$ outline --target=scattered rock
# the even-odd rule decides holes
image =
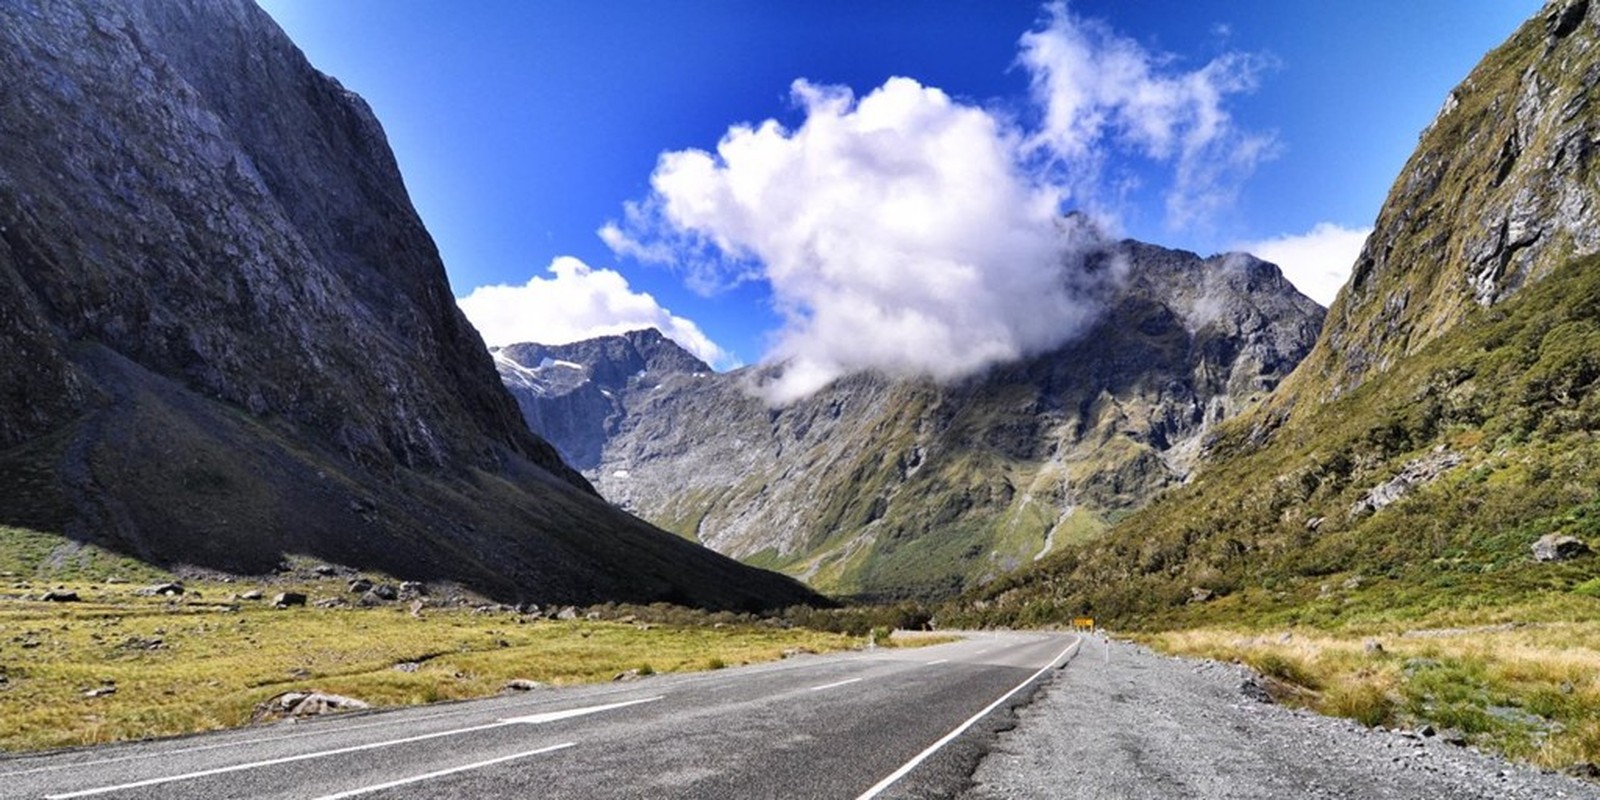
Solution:
[[[1210,601],[1215,596],[1212,590],[1202,587],[1191,587],[1190,592],[1189,603],[1202,603]]]
[[[308,598],[304,593],[294,592],[281,592],[274,597],[272,602],[274,606],[281,609],[293,606],[306,606]]]
[[[1562,771],[1566,774],[1578,778],[1592,780],[1600,780],[1600,766],[1593,762],[1576,762]]]
[[[791,647],[782,650],[782,658],[786,659],[804,655],[815,654],[815,651],[806,647]]]
[[[314,570],[315,574],[325,577],[330,577],[336,575],[338,572],[338,568],[334,566],[325,564],[315,567]]]
[[[544,688],[545,684],[533,680],[520,678],[508,681],[502,688],[502,691],[513,691],[518,692],[531,691]]]
[[[1534,543],[1531,547],[1534,560],[1544,562],[1565,561],[1591,554],[1591,549],[1583,541],[1569,535],[1547,534]]]
[[[1370,512],[1375,512],[1403,498],[1415,489],[1433,482],[1445,472],[1462,463],[1463,455],[1447,450],[1434,452],[1428,456],[1408,462],[1395,477],[1372,488],[1365,497],[1353,504],[1349,510],[1348,516],[1354,518]]]
[[[349,607],[349,602],[342,598],[334,597],[336,598],[328,598],[316,601],[313,605],[317,608],[329,609],[332,608],[342,608]]]
[[[1258,677],[1247,677],[1240,683],[1239,690],[1243,696],[1261,703],[1273,703],[1274,699],[1265,684]]]
[[[238,599],[246,601],[259,601],[263,599],[264,593],[258,589],[254,589],[245,592],[236,596]]]
[[[1438,732],[1432,725],[1423,725],[1418,731],[1419,735],[1425,738],[1431,738],[1436,736]]]
[[[424,583],[412,581],[407,581],[400,584],[400,590],[403,595],[414,596],[422,596],[428,594],[426,585]]]
[[[1305,529],[1308,531],[1314,532],[1322,526],[1327,518],[1320,516],[1310,518],[1305,522]]]
[[[617,673],[613,678],[613,682],[622,682],[639,680],[642,676],[641,671],[636,668]]]
[[[43,601],[52,602],[79,602],[81,599],[75,591],[57,589],[46,592],[41,598]]]
[[[1368,655],[1382,655],[1385,651],[1381,642],[1375,639],[1369,639],[1364,644],[1364,652]]]
[[[358,578],[349,582],[348,589],[351,593],[362,594],[372,590],[373,584],[370,580],[363,578]]]
[[[379,584],[370,588],[370,593],[375,597],[384,601],[393,601],[397,600],[399,596],[399,592],[393,585],[387,584]]]
[[[165,649],[166,645],[162,637],[154,637],[146,638],[133,636],[126,639],[117,646],[118,649],[132,651],[132,650],[149,651]]]
[[[578,619],[578,612],[576,608],[572,606],[567,606],[560,609],[556,616],[557,620],[569,621]]]
[[[182,596],[185,592],[185,588],[181,583],[175,582],[170,582],[146,587],[137,593],[143,596]]]
[[[421,666],[420,662],[400,662],[392,666],[392,670],[408,673],[415,673]]]
[[[115,686],[109,684],[87,690],[82,693],[85,698],[98,698],[115,694],[117,690]]]
[[[369,704],[358,699],[311,690],[312,691],[291,691],[276,696],[258,705],[252,717],[252,721],[261,721],[267,719],[291,717],[295,718],[320,715],[335,712],[370,708]]]

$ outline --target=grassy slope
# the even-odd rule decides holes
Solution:
[[[0,592],[0,751],[16,751],[171,735],[247,724],[257,704],[286,691],[312,689],[355,697],[379,707],[488,696],[516,677],[554,684],[606,681],[630,668],[644,674],[711,669],[775,659],[796,648],[818,652],[860,646],[864,638],[763,624],[729,614],[711,615],[657,607],[635,609],[643,617],[657,615],[683,621],[648,625],[623,621],[531,621],[512,613],[476,613],[470,608],[428,608],[414,618],[407,606],[273,609],[260,602],[230,600],[251,584],[192,584],[185,598],[171,600],[136,596],[137,584],[92,582],[88,575],[122,574],[121,567],[141,568],[104,553],[81,553],[38,571],[49,579],[20,580],[11,569]],[[60,585],[79,591],[85,603],[51,603],[17,599]],[[340,580],[295,586],[314,597],[351,597]],[[26,546],[4,562],[8,566],[39,562]],[[88,698],[85,691],[115,685],[114,694]],[[413,672],[395,669],[403,661],[417,663]],[[612,618],[629,619],[625,609],[610,609]],[[286,586],[267,586],[268,597]]]
[[[1045,559],[1036,569],[997,582],[976,599],[975,615],[993,621],[1044,622],[1084,612],[1143,626],[1191,624],[1219,617],[1268,624],[1329,624],[1365,618],[1415,619],[1439,610],[1492,609],[1566,592],[1578,604],[1592,603],[1597,558],[1545,565],[1530,560],[1529,545],[1547,532],[1568,533],[1600,545],[1600,391],[1600,258],[1576,260],[1499,307],[1473,310],[1468,320],[1360,389],[1271,430],[1272,417],[1252,414],[1225,426],[1213,446],[1210,466],[1192,484],[1169,493],[1131,517],[1098,549],[1073,549]],[[1351,505],[1404,467],[1442,447],[1461,455],[1463,462],[1434,482],[1375,514],[1350,515]],[[1187,604],[1194,588],[1208,589],[1222,599],[1203,604]]]

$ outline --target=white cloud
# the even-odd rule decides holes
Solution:
[[[1287,279],[1303,293],[1324,306],[1329,306],[1348,278],[1362,247],[1373,228],[1347,228],[1332,223],[1320,222],[1306,233],[1279,237],[1240,245],[1236,248],[1278,265]]]
[[[694,149],[662,153],[652,175],[650,196],[625,205],[623,219],[607,223],[598,233],[618,256],[672,265],[695,290],[710,294],[747,280],[764,280],[785,322],[765,359],[786,365],[765,389],[771,402],[786,403],[852,371],[869,370],[952,379],[1060,345],[1083,330],[1098,311],[1096,297],[1108,273],[1083,269],[1082,250],[1097,238],[1061,215],[1069,205],[1104,220],[1147,180],[1163,193],[1170,225],[1200,225],[1236,195],[1238,186],[1275,148],[1272,137],[1241,131],[1225,108],[1229,97],[1254,90],[1262,59],[1229,53],[1187,73],[1174,68],[1174,57],[1148,51],[1096,21],[1079,19],[1057,4],[1048,6],[1041,26],[1021,37],[1019,61],[1029,72],[1041,122],[1036,129],[949,96],[909,78],[896,77],[859,99],[850,89],[796,80],[790,90],[805,119],[792,131],[774,120],[730,127],[712,152]],[[1131,159],[1155,170],[1123,168]]]
[[[1276,153],[1274,136],[1240,130],[1225,107],[1227,96],[1253,92],[1267,60],[1251,54],[1227,53],[1190,72],[1174,69],[1175,57],[1149,51],[1135,41],[1116,34],[1104,23],[1071,15],[1064,2],[1046,5],[1046,25],[1021,36],[1019,61],[1031,74],[1033,98],[1043,112],[1042,126],[1032,137],[1031,145],[1058,162],[1063,181],[1074,190],[1077,202],[1093,204],[1100,196],[1108,159],[1124,153],[1171,165],[1173,174],[1164,196],[1169,226],[1182,229],[1202,224],[1235,199],[1239,187],[1259,163]]]
[[[769,357],[788,363],[781,376],[765,390],[779,404],[809,393],[845,373],[867,369],[951,379],[1057,345],[1080,331],[1096,310],[1082,291],[1100,280],[1083,274],[1073,253],[1085,230],[1061,220],[1059,190],[1033,180],[1019,168],[1021,137],[985,111],[906,78],[894,78],[858,101],[848,89],[795,81],[791,91],[806,120],[792,132],[773,121],[731,128],[712,153],[696,150],[665,153],[652,176],[652,199],[632,207],[622,226],[609,226],[602,235],[620,251],[646,255],[666,241],[674,252],[717,253],[733,264],[723,271],[736,277],[753,262],[771,286],[777,307],[787,321]]]
[[[694,322],[672,314],[647,293],[633,292],[624,276],[613,270],[592,268],[574,257],[557,257],[546,270],[554,277],[532,277],[524,286],[494,285],[479,287],[456,302],[491,347],[524,342],[559,344],[653,327],[714,367],[725,368],[737,365],[733,356],[706,336]]]

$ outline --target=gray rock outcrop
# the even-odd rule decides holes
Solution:
[[[1581,540],[1570,535],[1548,534],[1539,539],[1531,546],[1532,556],[1537,561],[1546,562],[1565,561],[1592,554],[1592,550]]]

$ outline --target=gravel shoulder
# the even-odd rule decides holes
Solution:
[[[1163,656],[1136,645],[1087,636],[1078,655],[1054,676],[1032,704],[1018,711],[1018,727],[1001,734],[974,774],[968,800],[1003,798],[1450,798],[1585,798],[1600,800],[1600,785],[1536,770],[1415,733],[1369,730],[1355,723],[1282,707],[1257,698],[1266,696],[1252,671],[1236,665]]]

